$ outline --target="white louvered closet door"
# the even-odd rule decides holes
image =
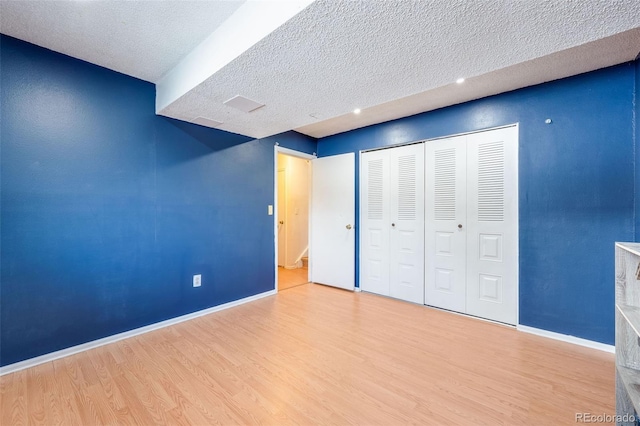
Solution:
[[[466,188],[467,184],[466,173],[466,135],[426,143],[426,213],[425,217],[426,235],[425,243],[426,251],[425,304],[445,309],[466,313],[466,240],[467,232],[466,225],[467,211]]]
[[[424,144],[415,144],[387,150],[390,157],[390,211],[391,215],[390,242],[390,296],[415,303],[424,304]]]
[[[361,211],[360,250],[360,288],[364,291],[390,296],[389,271],[390,271],[389,256],[390,213],[389,196],[389,157],[388,150],[371,151],[361,154],[361,196],[360,207]]]
[[[468,219],[467,242],[467,313],[473,315],[515,325],[517,321],[518,286],[518,134],[517,126],[467,135],[467,215]]]

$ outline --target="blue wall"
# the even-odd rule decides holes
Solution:
[[[520,292],[520,324],[614,344],[614,241],[634,240],[634,143],[632,123],[635,70],[633,62],[622,65],[405,118],[324,138],[318,141],[318,156],[326,156],[476,130],[520,122],[519,154]],[[554,121],[549,125],[543,123],[547,117]]]
[[[0,40],[1,115],[1,186],[0,365],[4,365],[273,289],[274,271],[273,217],[267,216],[267,205],[274,202],[273,142],[308,153],[316,151],[315,140],[292,132],[260,141],[154,115],[154,85],[4,36]],[[201,288],[191,287],[192,274],[203,274]]]
[[[0,44],[0,204],[0,366],[266,291],[274,288],[273,218],[266,215],[266,206],[273,202],[273,144],[324,156],[520,122],[520,319],[523,324],[613,344],[613,240],[633,240],[635,218],[634,201],[634,139],[638,141],[638,126],[634,127],[634,92],[640,85],[640,62],[636,62],[361,129],[316,141],[293,132],[258,140],[155,116],[153,85],[1,35]],[[203,273],[203,286],[191,288],[191,275]],[[551,125],[544,124],[545,117],[554,119]]]

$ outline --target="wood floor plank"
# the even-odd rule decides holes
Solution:
[[[28,372],[24,370],[0,378],[2,396],[1,400],[2,416],[2,425],[6,424],[20,426],[28,424],[27,395],[27,388],[26,377]]]
[[[575,412],[614,414],[614,355],[524,333],[500,325],[364,293],[355,293],[307,283],[264,299],[0,377],[1,425],[54,424],[69,425],[231,424],[286,425],[291,424],[450,425],[471,424],[486,425],[575,424]]]
[[[61,406],[60,410],[63,416],[63,424],[80,424],[79,408],[77,406],[75,399],[75,391],[67,372],[67,367],[66,363],[74,357],[70,357],[52,361],[54,374],[53,378],[54,388]]]
[[[45,409],[46,404],[45,397],[44,381],[47,380],[42,376],[46,375],[46,366],[39,365],[31,369],[27,370],[27,398],[27,408],[29,415],[29,424],[36,425],[44,425],[48,424]]]
[[[154,413],[154,408],[150,403],[147,407],[142,400],[147,396],[141,391],[134,378],[128,379],[126,374],[114,376],[113,380],[119,391],[123,396],[127,403],[127,409],[133,424],[141,425],[156,424],[154,417],[157,417],[157,413]]]
[[[111,373],[105,360],[109,358],[104,356],[104,348],[97,348],[95,356],[89,357],[99,380],[99,384],[102,388],[103,395],[114,413],[117,413],[126,409],[126,401],[111,378]]]

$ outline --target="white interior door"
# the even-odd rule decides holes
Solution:
[[[355,153],[344,154],[314,159],[312,163],[311,221],[310,232],[310,278],[312,282],[353,290],[355,279]]]
[[[424,304],[424,144],[415,144],[386,150],[390,158],[390,206],[391,226],[389,242],[390,274],[390,296],[403,300]]]
[[[278,223],[277,227],[278,231],[278,266],[286,266],[286,232],[285,227],[286,205],[286,173],[285,169],[279,169],[277,175],[277,191],[278,189],[277,198],[277,217]]]
[[[378,294],[390,295],[389,273],[390,269],[389,260],[389,238],[391,221],[388,202],[389,192],[389,156],[387,150],[378,150],[361,154],[361,196],[360,201],[361,216],[360,249],[361,264],[360,275],[360,286],[361,290]]]
[[[518,285],[518,127],[510,127],[467,135],[467,170],[468,175],[467,202],[468,216],[467,245],[467,313],[485,318],[516,325],[517,319]]]
[[[459,312],[466,312],[466,230],[465,226],[467,214],[466,207],[466,136],[459,136],[425,143],[426,171],[426,182],[425,233],[426,249],[425,304]]]

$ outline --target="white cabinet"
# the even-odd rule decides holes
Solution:
[[[616,243],[615,250],[615,302],[616,306],[615,319],[616,388],[616,414],[621,417],[617,424],[634,425],[638,423],[630,419],[640,413],[640,243]]]
[[[426,183],[425,220],[425,304],[511,324],[517,323],[518,254],[518,127],[508,127],[429,142],[425,144]]]
[[[362,290],[422,304],[424,303],[424,143],[366,152],[361,155],[360,200],[361,219],[360,224],[360,286]]]

